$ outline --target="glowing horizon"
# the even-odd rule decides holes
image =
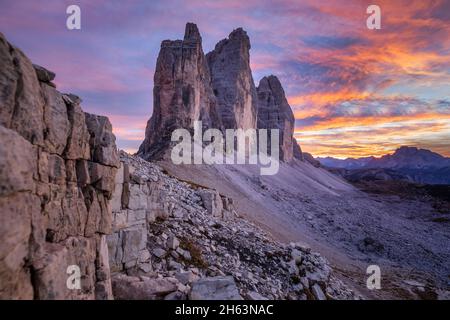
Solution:
[[[450,158],[450,1],[440,0],[428,2],[402,0],[398,1],[376,0],[382,11],[382,30],[368,30],[365,23],[367,6],[373,1],[335,1],[322,4],[312,0],[294,1],[289,0],[267,1],[263,0],[199,1],[135,1],[132,5],[119,1],[76,1],[82,11],[82,31],[70,31],[65,28],[65,10],[71,1],[48,0],[45,6],[36,2],[20,0],[12,2],[1,1],[0,31],[4,33],[9,41],[23,50],[33,62],[45,66],[56,73],[56,83],[60,91],[74,93],[82,97],[84,111],[107,115],[112,123],[119,147],[130,152],[136,151],[144,137],[145,126],[152,113],[153,73],[161,41],[165,39],[178,39],[183,36],[184,24],[189,21],[197,23],[203,38],[204,52],[209,51],[235,28],[242,27],[248,32],[251,42],[251,64],[256,85],[264,75],[275,74],[280,78],[296,118],[295,135],[303,150],[316,156],[351,157],[378,156],[392,152],[399,147],[405,145],[429,149]]]

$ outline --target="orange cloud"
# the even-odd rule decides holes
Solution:
[[[374,127],[378,125],[393,123],[393,124],[408,121],[415,121],[438,120],[446,120],[450,121],[450,115],[439,114],[433,113],[435,114],[426,114],[390,116],[382,117],[383,116],[371,117],[358,117],[354,118],[350,117],[336,117],[331,119],[327,119],[319,120],[310,126],[306,126],[296,129],[296,133],[312,131],[329,130],[333,129],[346,128],[359,127],[363,126],[370,127]]]
[[[450,136],[450,115],[425,114],[416,116],[402,117],[368,118],[356,119],[340,118],[307,127],[296,129],[295,135],[304,150],[310,152],[316,156],[331,156],[341,158],[371,156],[380,156],[394,150],[403,145],[411,145],[429,148],[446,156],[450,156],[450,145],[446,137]]]

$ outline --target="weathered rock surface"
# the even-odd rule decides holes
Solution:
[[[282,86],[279,80],[276,76],[271,75],[267,77],[262,78],[257,89],[258,97],[258,129],[279,129],[280,148],[279,152],[281,161],[291,161],[294,156],[294,146],[293,137],[295,122],[294,116],[290,106],[287,100]],[[270,137],[268,140],[268,150],[270,150]],[[295,153],[299,153],[297,149]]]
[[[242,300],[242,297],[240,296],[233,277],[223,277],[219,276],[217,277],[204,278],[198,281],[193,284],[191,292],[189,294],[189,299],[192,300]]]
[[[145,139],[139,149],[138,154],[145,159],[158,158],[170,143],[172,131],[179,128],[192,129],[194,121],[201,120],[204,127],[222,128],[216,109],[217,102],[210,84],[211,80],[209,70],[202,47],[202,39],[196,25],[189,22],[186,26],[184,40],[163,40],[157,62],[154,78],[153,101],[154,99],[153,114],[147,124]]]
[[[114,185],[107,182],[114,177],[118,161],[114,137],[107,118],[84,114],[75,96],[60,94],[51,82],[56,75],[46,69],[32,64],[20,50],[14,47],[0,34],[0,237],[0,299],[112,299],[108,254],[105,235],[111,231],[112,218],[109,203]],[[73,265],[78,266],[81,273],[81,288],[69,289],[66,284],[68,277],[67,268]],[[98,121],[90,121],[93,117]]]
[[[305,159],[305,158],[303,154],[302,150],[300,146],[295,138],[293,138],[293,154],[294,158],[299,159],[297,160],[304,161]]]
[[[123,275],[118,275],[113,277],[112,283],[115,296],[116,299],[121,300],[154,300],[160,298],[160,299],[173,292],[177,291],[178,287],[178,281],[174,278],[156,278],[152,279],[144,277],[134,277]]]
[[[42,82],[49,83],[54,80],[55,76],[56,76],[54,72],[50,71],[47,69],[41,66],[34,64],[33,65],[34,69],[35,69],[38,80]]]
[[[316,167],[321,167],[321,165],[320,161],[316,160],[310,153],[304,152],[302,154],[303,158],[303,162],[304,161],[311,164]]]
[[[242,28],[238,28],[231,33],[227,39],[224,39],[217,43],[214,50],[207,54],[208,65],[211,71],[212,85],[213,90],[218,102],[218,111],[225,129],[229,128],[255,129],[257,124],[257,106],[258,100],[255,86],[250,66],[250,40],[247,34]]]
[[[221,217],[222,216],[223,208],[223,203],[222,199],[220,195],[217,191],[209,190],[203,190],[200,192],[200,196],[205,207],[205,208],[208,212],[210,214],[217,217]]]

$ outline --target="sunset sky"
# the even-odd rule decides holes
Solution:
[[[56,82],[59,91],[75,93],[83,98],[83,110],[108,116],[113,124],[119,147],[132,152],[136,150],[143,139],[146,122],[152,113],[153,75],[161,40],[182,38],[186,21],[196,22],[202,34],[205,53],[213,49],[215,43],[224,38],[235,28],[244,27],[251,39],[251,64],[256,85],[264,75],[273,74],[280,78],[296,117],[296,137],[304,150],[316,156],[355,157],[389,153],[402,144],[430,149],[450,157],[450,0],[420,1],[375,0],[367,1],[266,0],[188,1],[120,1],[116,0],[80,1],[50,0],[44,1],[0,0],[0,31],[14,44],[23,50],[34,62],[57,73]],[[369,4],[380,5],[382,13],[382,30],[368,30],[366,26],[366,9]],[[66,7],[72,3],[81,6],[81,30],[70,31],[66,29]]]

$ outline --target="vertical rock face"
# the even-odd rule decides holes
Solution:
[[[220,121],[216,109],[216,100],[210,85],[211,78],[205,56],[202,47],[202,39],[196,25],[189,22],[186,26],[184,40],[173,41],[167,40],[162,42],[154,77],[154,88],[153,92],[154,102],[153,114],[147,125],[145,139],[139,149],[138,154],[145,159],[157,158],[170,142],[172,131],[178,128],[192,128],[194,121],[201,120],[205,127],[221,128]]]
[[[18,49],[14,47],[0,33],[0,279],[0,299],[69,299],[112,298],[106,239],[106,234],[111,232],[112,217],[109,202],[113,192],[115,171],[118,164],[118,155],[108,118],[85,114],[79,105],[80,99],[73,95],[62,94],[56,90],[52,81],[55,75],[42,67],[32,65],[28,58]],[[81,273],[81,288],[73,290],[67,286],[68,266],[78,266]]]
[[[115,187],[112,204],[113,220],[113,234],[106,236],[109,250],[109,264],[113,272],[125,272],[129,274],[145,274],[152,270],[152,263],[148,245],[155,240],[150,231],[152,225],[156,220],[161,221],[168,219],[182,220],[193,214],[202,213],[223,220],[232,219],[236,213],[231,199],[220,195],[217,191],[208,189],[200,190],[195,190],[187,184],[170,177],[163,173],[161,168],[138,157],[131,156],[121,151],[120,160],[121,162],[114,181]]]
[[[192,129],[194,121],[201,120],[204,128],[231,129],[254,129],[258,128],[271,129],[277,128],[281,130],[280,137],[280,155],[282,161],[291,161],[294,157],[302,160],[301,149],[293,139],[294,117],[279,80],[274,76],[265,77],[261,80],[258,91],[255,87],[250,66],[250,41],[246,32],[241,28],[234,30],[229,36],[218,43],[213,51],[204,56],[202,48],[202,40],[196,25],[187,23],[184,39],[174,41],[166,40],[162,42],[154,78],[154,105],[153,114],[147,124],[145,139],[139,148],[138,155],[146,160],[162,158],[171,143],[171,135],[174,129],[181,128]]]
[[[304,161],[305,159],[304,154],[300,146],[295,138],[293,138],[293,154],[294,158],[298,159],[299,160]]]
[[[294,155],[294,145],[293,136],[295,119],[290,106],[285,96],[285,94],[279,79],[275,76],[272,75],[267,77],[262,78],[257,89],[258,95],[258,129],[280,129],[280,160],[285,161],[289,161],[293,159]]]
[[[256,128],[257,114],[257,95],[250,67],[250,41],[248,35],[242,28],[238,28],[231,33],[227,39],[224,39],[218,43],[213,51],[207,54],[208,65],[211,71],[213,92],[217,98],[218,104],[218,111],[225,128],[241,128],[243,129]]]

